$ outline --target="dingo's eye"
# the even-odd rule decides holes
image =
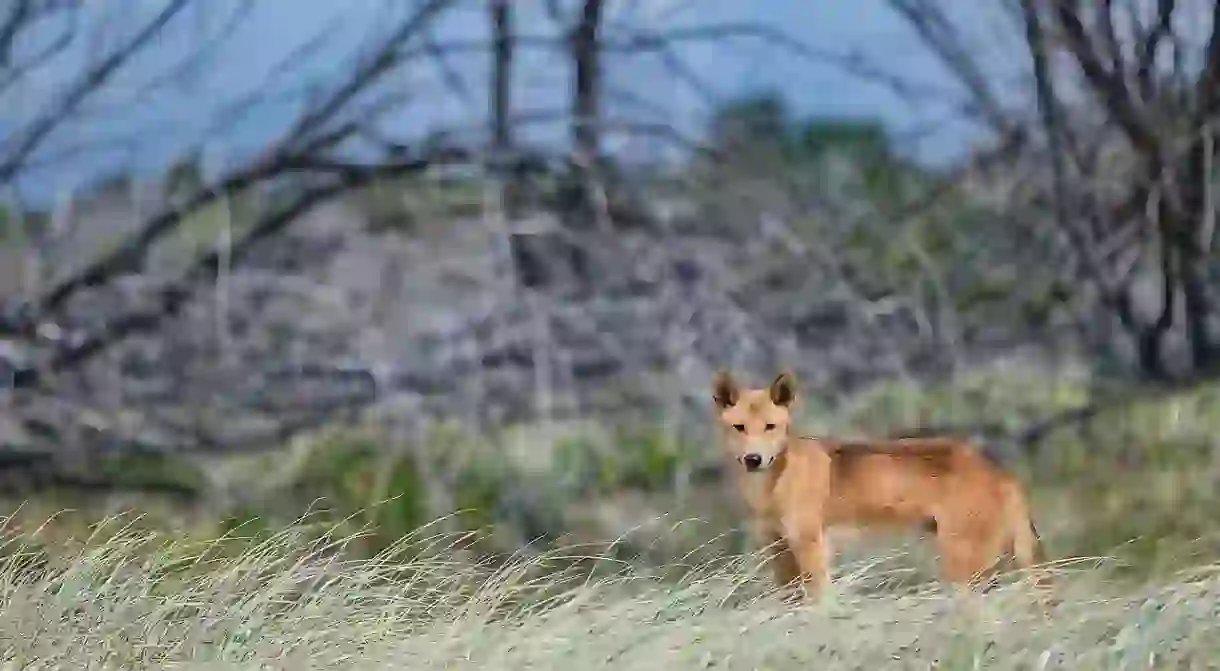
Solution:
[[[765,426],[765,430],[768,431],[774,430],[777,426],[774,424],[770,424],[770,423]]]
[[[745,433],[745,428],[744,424],[735,424],[734,428],[739,432]]]

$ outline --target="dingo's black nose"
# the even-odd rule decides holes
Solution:
[[[758,469],[762,464],[763,460],[761,455],[757,454],[747,454],[742,458],[742,462],[748,470],[752,471]]]

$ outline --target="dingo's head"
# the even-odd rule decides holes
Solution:
[[[792,373],[786,371],[779,374],[767,389],[741,389],[728,372],[718,372],[713,381],[713,399],[731,456],[748,471],[760,471],[770,467],[786,447],[792,420],[792,407],[796,397],[796,379]]]

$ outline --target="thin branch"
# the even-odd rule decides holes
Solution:
[[[28,22],[32,13],[33,0],[16,0],[10,8],[5,21],[0,24],[0,69],[6,69],[11,65],[13,44],[17,35]]]
[[[308,111],[299,118],[287,135],[291,138],[304,137],[340,112],[352,99],[401,62],[401,46],[427,28],[454,0],[427,0],[388,38],[374,54],[357,67],[353,75],[324,102]]]
[[[74,113],[84,100],[106,84],[134,55],[148,44],[192,0],[172,0],[154,19],[147,24],[130,40],[91,68],[72,86],[62,98],[28,126],[17,141],[5,150],[5,157],[0,162],[0,185],[11,182],[23,166],[26,160],[51,133]]]
[[[1146,100],[1151,100],[1156,93],[1153,75],[1155,70],[1157,56],[1160,44],[1170,34],[1172,27],[1172,21],[1176,6],[1176,0],[1158,0],[1157,17],[1157,22],[1138,46],[1137,71],[1136,75],[1140,88],[1141,96]]]
[[[1045,32],[1033,0],[1020,0],[1025,22],[1026,38],[1033,66],[1037,102],[1048,140],[1052,173],[1052,185],[1055,216],[1058,228],[1067,236],[1089,279],[1095,283],[1104,296],[1113,290],[1108,285],[1106,274],[1094,255],[1094,241],[1087,238],[1076,224],[1069,206],[1068,176],[1065,163],[1067,152],[1064,141],[1064,115],[1054,88],[1053,76],[1050,69]]]
[[[1111,70],[1120,81],[1125,78],[1126,68],[1125,61],[1122,54],[1122,49],[1115,30],[1113,6],[1113,0],[1101,0],[1096,3],[1096,22],[1099,27],[1101,47],[1109,57]]]
[[[1194,120],[1198,128],[1212,123],[1215,117],[1220,111],[1220,2],[1215,2],[1213,6],[1212,17],[1212,30],[1206,47],[1204,64],[1197,88],[1198,110]]]
[[[888,0],[889,4],[907,20],[948,69],[956,76],[969,93],[979,115],[995,130],[1002,133],[1011,131],[1013,124],[1008,113],[1000,103],[989,82],[989,78],[984,75],[977,62],[968,52],[957,29],[945,15],[939,4],[928,0]]]
[[[1133,146],[1148,160],[1153,163],[1155,173],[1159,173],[1162,159],[1159,155],[1160,147],[1157,135],[1126,87],[1120,74],[1107,70],[1080,20],[1078,10],[1079,0],[1056,0],[1058,10],[1057,14],[1068,46],[1095,94],[1100,97]]]

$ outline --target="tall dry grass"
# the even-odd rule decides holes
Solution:
[[[305,522],[258,538],[227,537],[205,542],[166,539],[115,518],[59,555],[33,551],[30,535],[9,534],[0,576],[0,645],[5,669],[396,669],[405,668],[574,669],[851,669],[905,668],[1074,669],[1211,668],[1220,662],[1220,569],[1205,566],[1170,583],[1123,591],[1106,585],[1104,564],[1082,562],[1058,578],[1060,602],[1044,612],[1033,605],[1023,582],[1007,584],[977,600],[957,600],[934,584],[914,589],[875,590],[880,577],[867,563],[838,567],[836,591],[826,603],[788,607],[766,589],[765,574],[753,557],[722,557],[681,567],[678,580],[574,547],[483,561],[472,555],[469,535],[441,533],[426,526],[376,558],[352,560],[341,551],[350,540]]]

